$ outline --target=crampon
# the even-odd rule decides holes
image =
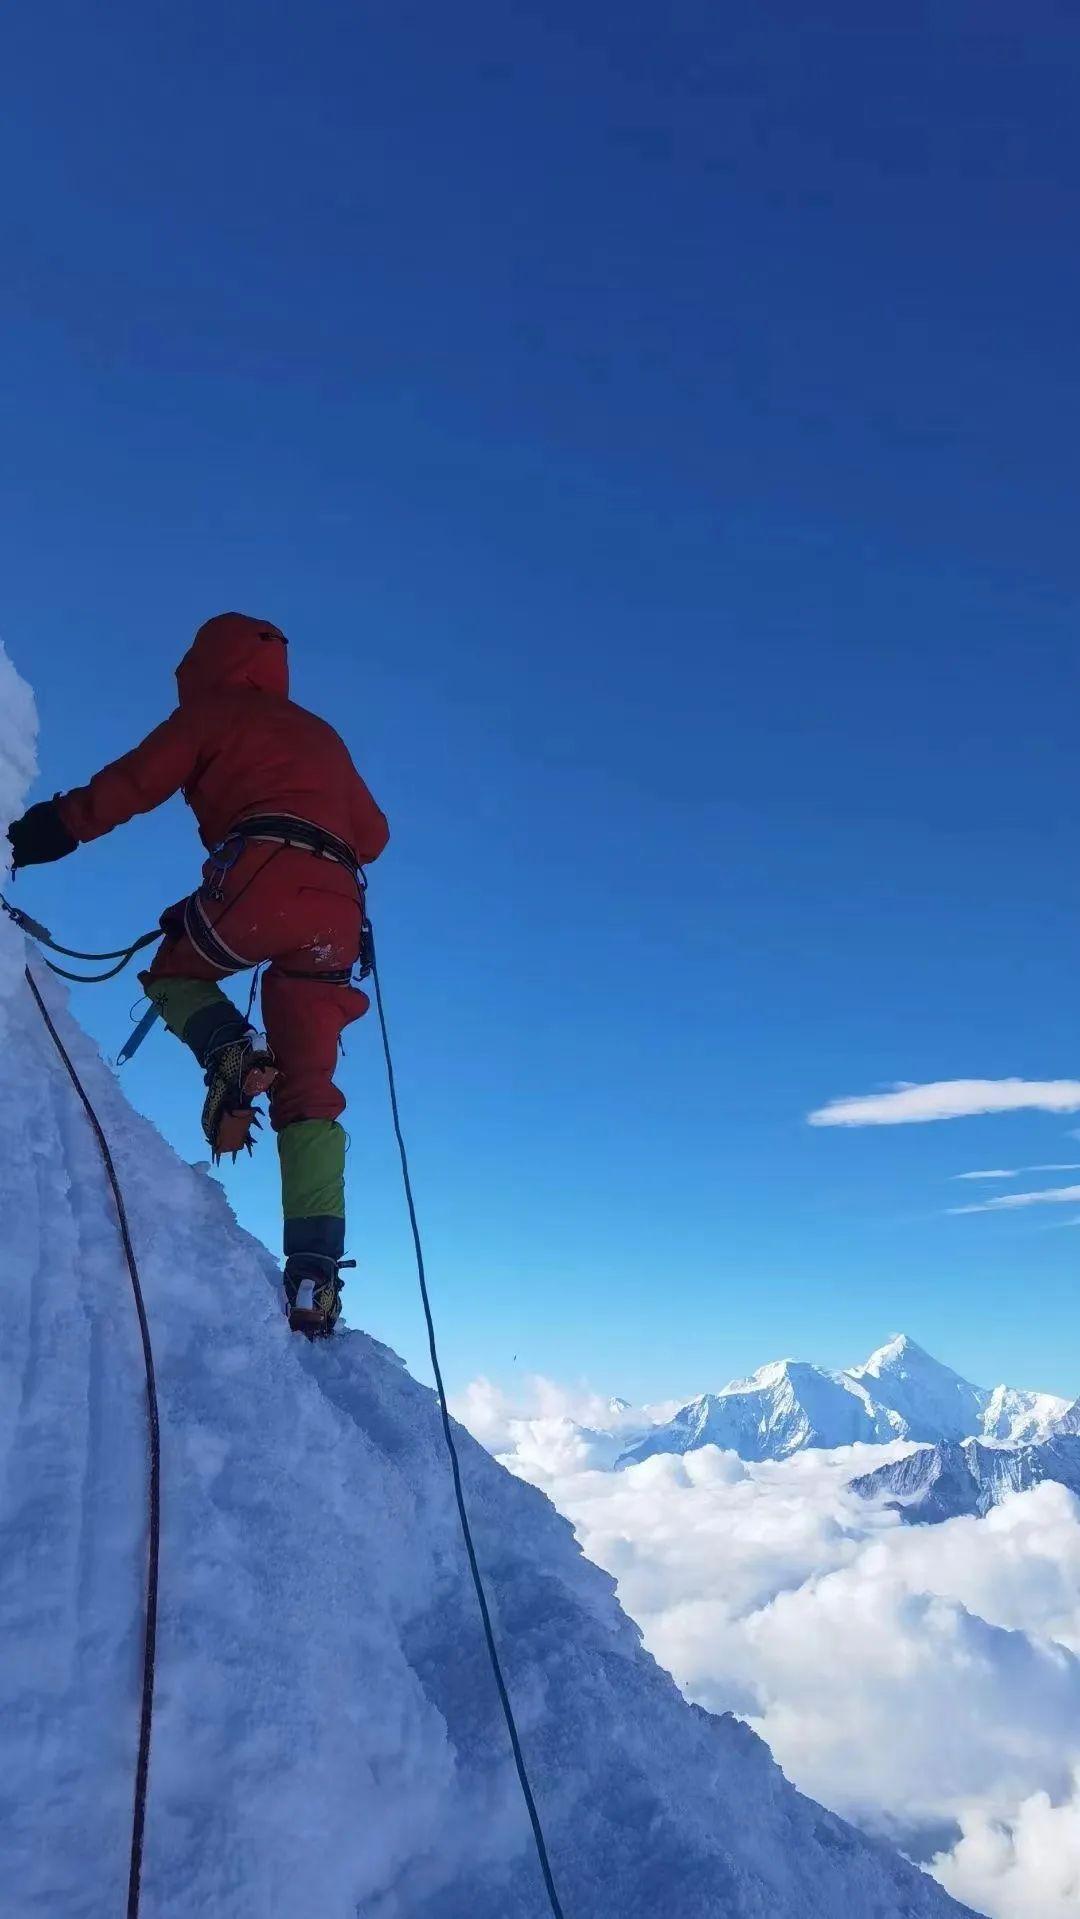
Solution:
[[[202,1126],[216,1164],[227,1154],[235,1160],[240,1150],[253,1151],[254,1133],[262,1126],[262,1117],[254,1105],[255,1099],[271,1087],[279,1074],[273,1054],[259,1036],[250,1035],[229,1043],[213,1056],[207,1071],[208,1091],[202,1114]]]

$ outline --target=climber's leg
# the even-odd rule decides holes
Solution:
[[[300,977],[275,964],[264,977],[263,1006],[268,1038],[281,1073],[271,1092],[271,1123],[277,1133],[282,1181],[286,1294],[292,1323],[306,1331],[330,1332],[340,1312],[339,1265],[345,1251],[345,1136],[338,1120],[346,1101],[333,1079],[342,1029],[367,1010],[367,996],[351,986],[309,976]]]

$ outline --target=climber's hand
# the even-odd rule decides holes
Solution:
[[[74,851],[79,843],[64,825],[55,801],[42,801],[30,807],[22,817],[9,825],[7,835],[12,847],[12,864],[14,870],[27,866],[59,860]]]

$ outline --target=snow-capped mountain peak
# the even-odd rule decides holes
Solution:
[[[986,1390],[974,1385],[934,1358],[906,1334],[895,1335],[860,1366],[850,1369],[849,1378],[873,1383],[868,1387],[874,1397],[902,1423],[902,1436],[918,1439],[961,1439],[981,1429],[982,1414],[990,1396]]]
[[[1048,1429],[1048,1434],[1056,1436],[1080,1435],[1080,1396],[1076,1400],[1066,1403],[1052,1420]],[[1060,1407],[1060,1402],[1056,1402]]]
[[[772,1362],[768,1362],[746,1378],[732,1381],[722,1390],[726,1393],[759,1389],[774,1389],[780,1387],[788,1380],[789,1370],[799,1363],[789,1357]]]
[[[1080,1432],[1080,1418],[1071,1428],[1067,1423],[1075,1410],[1059,1397],[1048,1393],[1018,1391],[1003,1384],[992,1389],[983,1413],[982,1434],[987,1441],[999,1441],[1009,1444],[1038,1443],[1061,1431]]]
[[[746,1460],[780,1459],[806,1447],[828,1448],[860,1442],[884,1443],[903,1438],[932,1444],[976,1438],[1003,1443],[1033,1442],[1048,1436],[1069,1413],[1068,1402],[1053,1395],[1000,1386],[990,1389],[977,1386],[932,1356],[908,1334],[898,1332],[860,1364],[837,1372],[793,1358],[769,1362],[752,1374],[688,1402],[670,1419],[627,1446],[616,1462],[622,1468],[662,1452],[684,1453],[710,1444],[736,1452]],[[1080,1401],[1075,1426],[1080,1431]]]
[[[899,1333],[892,1336],[860,1365],[849,1369],[851,1376],[879,1378],[887,1374],[928,1367],[946,1371],[907,1333]]]

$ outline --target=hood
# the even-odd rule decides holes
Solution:
[[[289,690],[287,641],[281,630],[270,622],[238,613],[225,613],[209,619],[198,630],[176,673],[180,704],[224,687],[248,687],[285,698]]]

